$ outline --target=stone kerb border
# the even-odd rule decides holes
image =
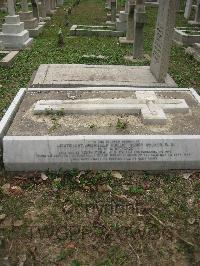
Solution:
[[[200,28],[197,27],[188,29],[187,27],[179,27],[174,29],[174,40],[177,44],[187,46],[189,46],[195,43],[199,43],[200,41]],[[199,34],[191,34],[188,32],[186,32],[190,30],[192,31],[190,32],[196,32]]]
[[[15,171],[25,171],[50,169],[55,170],[61,168],[65,169],[74,167],[82,169],[119,169],[148,170],[181,169],[200,169],[200,135],[113,135],[93,135],[55,136],[5,136],[6,133],[13,119],[24,96],[26,89],[21,89],[17,95],[0,123],[1,135],[1,142],[3,138],[4,156],[4,163],[6,170]],[[105,155],[104,158],[95,158],[91,157],[90,160],[77,157],[73,163],[65,150],[65,145],[74,145],[72,151],[77,149],[77,142],[81,145],[116,145],[127,145],[131,144],[152,145],[156,148],[158,144],[160,145],[167,144],[163,148],[163,156],[162,154],[155,158],[148,157],[145,161],[140,161],[139,149],[136,154],[132,154],[129,160],[122,161],[118,158],[119,154],[113,160]],[[102,90],[112,90],[137,91],[141,90],[152,91],[185,91],[191,93],[198,103],[200,103],[200,97],[193,88],[142,88],[120,87],[103,87]],[[27,92],[48,91],[91,90],[98,90],[102,88],[96,87],[84,87],[82,88],[63,88],[59,89],[51,88],[29,88]],[[9,152],[14,148],[21,151],[18,159],[13,152]],[[58,154],[58,145],[61,149],[61,153],[65,152],[67,157],[63,157]],[[171,145],[172,159],[167,155],[170,145]],[[50,150],[57,157],[51,158]]]
[[[21,88],[17,94],[3,117],[0,122],[0,145],[2,148],[2,144],[3,138],[7,132],[14,117],[17,112],[20,105],[25,95],[26,90],[25,88]]]
[[[115,28],[111,26],[98,26],[80,25],[73,25],[70,30],[70,35],[73,36],[103,36],[101,37],[107,36],[116,37],[120,37],[124,36],[124,32],[115,30]]]

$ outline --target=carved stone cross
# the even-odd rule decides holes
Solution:
[[[141,114],[142,118],[144,124],[166,124],[167,120],[166,113],[189,113],[189,108],[187,104],[184,99],[161,99],[156,96],[155,92],[151,91],[136,91],[136,99],[125,98],[111,99],[106,99],[98,98],[90,99],[68,100],[41,100],[36,103],[33,110],[34,114],[56,114],[60,113],[65,114],[84,114],[82,115],[107,114]]]

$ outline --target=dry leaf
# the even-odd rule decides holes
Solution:
[[[190,225],[193,225],[194,224],[196,220],[194,218],[190,218],[187,220]]]
[[[19,260],[19,266],[23,266],[26,261],[27,257],[26,258],[26,254],[22,254],[24,255],[20,255],[18,256]]]
[[[184,173],[183,176],[184,179],[187,180],[191,177],[193,173],[189,172],[191,173]]]
[[[19,227],[23,225],[25,223],[21,220],[18,220],[13,223],[14,227]]]
[[[41,178],[44,182],[45,181],[49,178],[48,177],[45,173],[41,173]]]
[[[63,210],[65,213],[69,212],[72,208],[72,204],[70,205],[65,205],[63,206]]]
[[[9,193],[11,185],[8,183],[4,184],[1,188],[3,193],[7,195],[9,195]]]
[[[10,194],[17,196],[22,194],[23,192],[24,191],[20,188],[22,187],[16,186],[11,186],[10,189]]]
[[[128,191],[129,190],[129,186],[125,185],[122,185],[122,188],[126,191]]]
[[[6,218],[6,214],[0,214],[0,221],[2,221]]]
[[[76,247],[76,246],[75,242],[70,242],[66,244],[66,248],[69,249],[75,249]]]
[[[126,201],[129,203],[135,203],[135,200],[127,197],[126,195],[116,195],[116,198],[121,200]]]
[[[103,185],[98,185],[98,191],[103,193],[106,192],[112,192],[112,189],[109,185],[105,184]]]
[[[83,172],[82,170],[75,178],[76,182],[80,183],[80,180],[79,180],[81,176],[85,174],[84,170]]]
[[[124,178],[120,173],[116,171],[112,171],[111,174],[114,178],[119,179],[123,179]]]

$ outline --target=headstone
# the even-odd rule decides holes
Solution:
[[[111,22],[115,22],[116,20],[117,5],[117,4],[116,0],[111,0]]]
[[[41,0],[43,1],[38,2],[38,10],[40,19],[45,20],[46,18],[46,3],[45,5],[46,0]]]
[[[133,58],[138,59],[143,59],[144,57],[144,25],[147,19],[145,9],[145,4],[144,6],[145,1],[143,0],[136,0],[136,7],[134,19],[134,39],[133,54]]]
[[[120,37],[119,40],[120,43],[126,43],[128,44],[133,43],[134,39],[134,19],[135,5],[135,1],[133,0],[129,0],[128,3],[129,3],[128,6],[128,13],[127,26],[126,37]]]
[[[195,16],[194,21],[190,21],[187,23],[194,25],[200,25],[200,0],[197,0],[197,3],[195,11]]]
[[[189,19],[191,12],[192,8],[193,0],[187,0],[186,3],[185,9],[184,16],[186,19]]]
[[[177,1],[180,1],[178,0],[160,0],[160,3],[158,13],[156,29],[154,40],[150,69],[153,74],[159,83],[160,82],[164,82],[165,79],[168,71],[169,62],[173,36],[176,17],[176,11]]]
[[[7,8],[6,1],[4,0],[0,0],[0,10],[4,12],[7,12]]]
[[[39,17],[38,4],[37,0],[31,0],[32,7],[33,13],[33,17],[37,19],[39,22]]]
[[[5,22],[2,26],[2,31],[0,34],[0,41],[2,41],[6,49],[22,49],[31,44],[33,39],[29,38],[29,33],[28,31],[24,29],[24,23],[19,21],[21,20],[20,19],[19,15],[15,15],[15,9],[13,0],[9,0],[7,1],[8,7],[8,11],[9,15],[5,17]]]
[[[16,114],[11,113],[12,117],[7,113],[3,121],[7,128],[1,136],[1,140],[3,144],[3,160],[6,171],[28,171],[62,170],[75,168],[81,170],[152,170],[187,169],[200,169],[200,97],[193,89],[169,88],[158,89],[125,87],[87,87],[59,88],[53,90],[47,89],[29,89],[17,102],[15,98],[15,110],[19,109]],[[49,105],[52,110],[57,112],[56,123],[48,109]],[[163,118],[166,124],[159,124]],[[38,110],[40,111],[40,115],[33,113]],[[4,126],[0,123],[1,131]],[[98,113],[97,109],[105,114]],[[150,121],[155,123],[147,125]]]

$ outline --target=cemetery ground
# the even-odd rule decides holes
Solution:
[[[86,171],[73,170],[56,173],[5,173],[2,169],[0,181],[0,265],[14,265],[21,263],[20,265],[199,265],[200,261],[200,172],[190,172],[172,171],[164,173],[121,171],[102,171],[98,172]],[[106,19],[105,2],[100,0],[82,0],[79,6],[74,8],[70,16],[66,17],[64,9],[60,8],[50,22],[48,22],[42,35],[34,40],[34,46],[21,51],[10,69],[0,68],[0,93],[0,112],[2,116],[20,87],[27,87],[33,73],[41,64],[62,63],[109,64],[131,65],[123,59],[124,55],[131,55],[131,46],[120,46],[116,38],[84,37],[69,37],[69,27],[74,24],[82,24],[99,25],[105,23]],[[172,50],[169,71],[179,87],[194,87],[200,94],[200,64],[184,52],[184,48],[174,45]],[[145,28],[145,53],[151,54],[157,8],[148,8],[148,23]],[[58,44],[58,32],[61,27],[65,43],[61,48]],[[105,55],[108,59],[82,58],[83,55]],[[121,120],[115,125],[119,131],[125,130],[127,124]],[[177,26],[187,26],[186,22],[178,15]],[[59,126],[59,115],[51,117],[55,122],[55,128]],[[95,130],[95,126],[91,125],[91,130]]]

